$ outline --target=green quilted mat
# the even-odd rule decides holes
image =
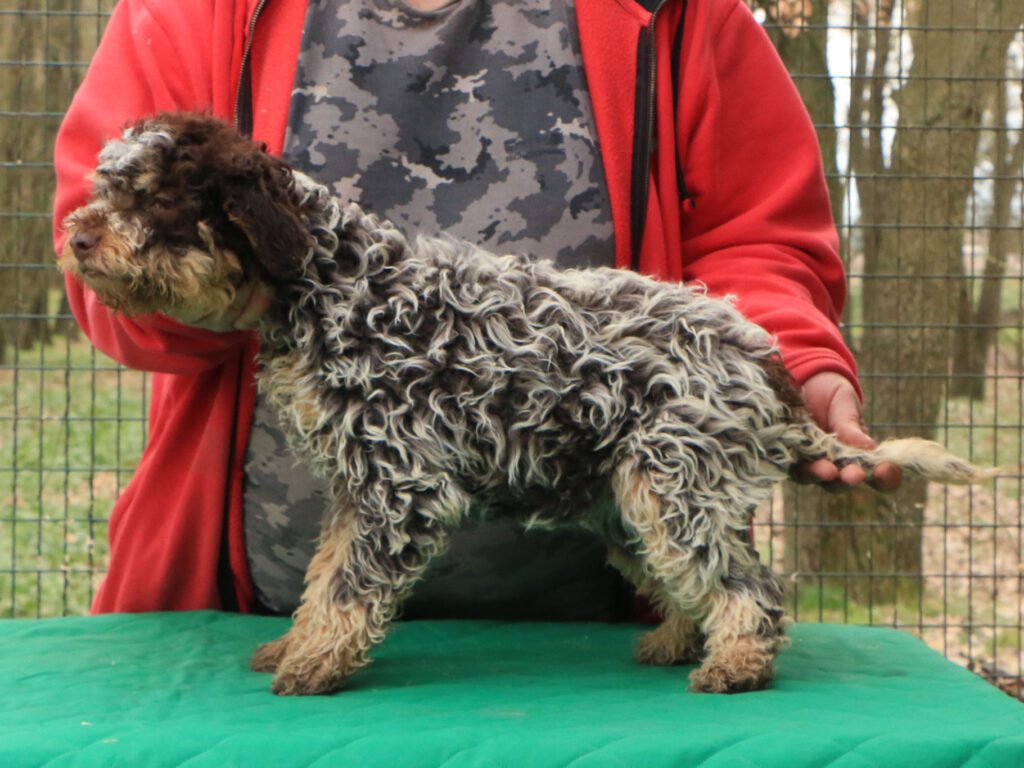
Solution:
[[[275,698],[269,691],[270,677],[247,670],[247,659],[254,646],[285,631],[287,620],[201,612],[0,622],[0,766],[385,766],[392,768],[423,766],[638,766],[844,766],[857,767],[1024,766],[1024,707],[905,635],[892,630],[812,625],[794,627],[792,645],[780,655],[777,679],[769,691],[729,696],[686,693],[686,668],[644,668],[632,662],[631,645],[641,629],[632,625],[412,622],[400,624],[346,691],[329,698]]]

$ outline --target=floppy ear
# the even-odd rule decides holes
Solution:
[[[245,169],[234,167],[225,180],[222,204],[228,219],[239,228],[250,245],[254,259],[263,269],[271,283],[292,280],[300,274],[312,240],[289,193],[291,174],[282,163],[263,153],[255,153],[244,159]]]

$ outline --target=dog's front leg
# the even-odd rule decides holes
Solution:
[[[252,659],[252,667],[255,671],[276,672],[272,688],[275,693],[288,695],[328,693],[339,688],[347,676],[366,663],[366,654],[371,644],[368,633],[366,605],[358,599],[339,599],[339,585],[347,572],[358,532],[355,517],[350,512],[339,516],[323,531],[318,549],[311,561],[306,574],[306,585],[301,604],[295,613],[292,627],[284,636],[260,647]]]
[[[368,663],[370,649],[382,640],[399,601],[423,572],[430,559],[442,551],[446,540],[446,527],[461,517],[468,505],[468,498],[451,483],[443,483],[437,488],[408,489],[378,482],[332,516],[322,535],[320,545],[307,573],[305,591],[290,631],[280,639],[259,648],[251,664],[257,671],[276,671],[271,689],[279,695],[325,694],[339,690],[350,675]]]

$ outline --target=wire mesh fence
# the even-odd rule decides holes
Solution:
[[[1022,281],[1021,174],[1022,165],[1021,116],[1024,2],[874,0],[752,2],[794,77],[819,130],[836,220],[840,225],[851,293],[843,329],[859,360],[867,404],[866,417],[875,437],[917,434],[941,440],[958,453],[982,463],[1020,467],[1022,446]],[[793,614],[799,619],[885,624],[910,629],[953,660],[969,666],[1010,692],[1020,695],[1021,645],[1022,510],[1019,475],[984,487],[946,489],[911,483],[890,499],[865,491],[830,497],[808,488],[788,488],[766,518],[762,538],[770,540],[773,559],[790,577]]]
[[[869,424],[875,437],[910,434],[933,437],[980,464],[1022,465],[1024,394],[1022,174],[1022,80],[1024,76],[1024,0],[872,0],[749,0],[793,75],[817,126],[850,281],[843,331],[860,361]],[[146,439],[147,381],[142,374],[121,369],[98,353],[76,332],[52,264],[50,240],[51,150],[56,127],[105,25],[112,1],[27,0],[0,10],[0,429],[0,493],[8,498],[0,517],[0,602],[6,616],[46,616],[85,612],[105,568],[107,519],[114,499],[130,477]],[[950,490],[908,482],[898,495],[882,497],[867,490],[832,495],[806,486],[788,487],[758,516],[757,540],[764,556],[788,576],[792,614],[799,620],[890,625],[913,631],[952,660],[967,665],[1015,695],[1022,693],[1024,511],[1018,474],[988,486]]]
[[[59,0],[47,2],[26,2],[0,9],[0,280],[0,497],[7,496],[0,515],[0,593],[8,616],[43,616],[85,612],[105,563],[106,524],[113,498],[132,473],[144,441],[146,388],[141,374],[122,370],[94,351],[73,325],[53,263],[51,240],[52,148],[57,127],[102,32],[113,3],[106,0],[90,3]]]

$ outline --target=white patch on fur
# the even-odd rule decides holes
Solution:
[[[174,140],[169,131],[154,130],[140,131],[130,128],[124,132],[122,140],[108,141],[100,151],[97,173],[102,174],[122,174],[130,170],[140,170],[145,163],[147,155],[156,147],[172,145]]]

